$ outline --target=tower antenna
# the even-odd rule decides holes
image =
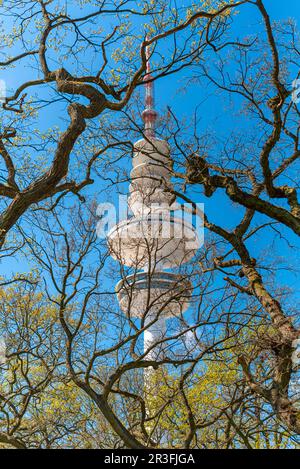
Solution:
[[[150,47],[148,44],[145,51],[146,55],[146,74],[144,78],[145,84],[145,109],[142,113],[142,117],[144,121],[145,125],[145,136],[150,139],[155,137],[155,128],[158,115],[154,108],[154,90],[153,75],[152,77],[151,72],[150,57],[151,59]],[[149,40],[147,35],[146,40],[147,41]]]

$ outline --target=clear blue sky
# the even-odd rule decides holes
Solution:
[[[161,112],[165,112],[166,106],[170,106],[179,118],[189,118],[193,113],[196,105],[201,104],[199,111],[201,118],[200,126],[205,130],[218,124],[217,130],[224,135],[229,134],[233,128],[239,129],[241,125],[240,120],[233,116],[230,120],[228,112],[225,112],[224,104],[219,95],[207,94],[207,90],[197,86],[190,88],[184,93],[177,91],[184,85],[186,78],[186,70],[177,75],[159,80],[156,84],[157,107]],[[203,197],[195,193],[191,193],[196,201],[205,202],[206,211],[211,219],[217,223],[223,224],[226,217],[226,226],[233,226],[240,218],[240,211],[227,201],[225,197],[221,194],[216,198],[203,200]],[[285,2],[270,0],[266,0],[265,4],[273,21],[292,17],[299,20],[299,0],[290,0]],[[258,14],[252,6],[241,8],[241,12],[234,24],[235,37],[251,34],[258,29]],[[20,78],[13,70],[2,76],[7,80],[10,89],[14,89],[20,82]],[[24,271],[28,268],[24,262],[20,265],[11,261],[2,265],[1,270],[5,272],[13,270]],[[296,287],[297,283],[296,277],[286,271],[280,271],[280,280]],[[290,260],[294,254],[293,250],[289,249],[285,243],[280,243],[280,250],[277,254]],[[269,242],[267,233],[266,238],[253,240],[256,250],[267,249]],[[64,125],[56,112],[51,118],[51,125]],[[297,245],[296,237],[288,229],[286,233],[291,243]],[[31,76],[31,71],[24,67],[22,81]],[[44,118],[41,123],[46,129],[49,125],[48,121]],[[97,189],[99,191],[99,181],[96,181]]]

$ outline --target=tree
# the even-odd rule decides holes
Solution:
[[[26,449],[85,448],[98,448],[112,446],[118,441],[112,433],[107,423],[99,414],[89,400],[69,378],[65,361],[65,338],[57,323],[56,310],[48,301],[46,296],[39,289],[36,276],[32,275],[32,282],[10,287],[1,295],[1,330],[5,332],[5,339],[7,352],[5,361],[0,368],[0,443],[5,447]]]
[[[241,2],[226,4],[211,12],[195,8],[185,8],[179,13],[168,6],[168,2],[145,2],[141,5],[131,1],[91,3],[92,11],[82,11],[77,15],[77,7],[71,16],[56,2],[34,2],[5,2],[3,16],[8,16],[14,23],[11,32],[5,32],[4,40],[6,59],[0,63],[2,67],[18,66],[26,58],[34,71],[37,58],[38,62],[36,75],[18,85],[17,89],[4,99],[1,141],[1,152],[6,172],[5,183],[0,186],[0,194],[4,203],[0,220],[2,245],[8,232],[31,206],[57,194],[62,194],[66,191],[76,193],[92,182],[91,171],[93,163],[107,148],[100,147],[99,151],[87,150],[90,154],[85,166],[85,177],[77,180],[69,173],[70,153],[83,143],[80,138],[88,127],[89,121],[97,118],[106,111],[117,112],[125,108],[137,86],[142,84],[146,69],[145,48],[188,28],[192,30],[189,40],[182,45],[174,48],[172,59],[158,67],[160,77],[172,73],[196,60],[207,43],[206,32],[208,37],[220,34],[226,23],[226,14]],[[47,140],[47,134],[39,132],[37,140],[22,142],[24,127],[15,128],[20,114],[26,126],[34,126],[34,116],[44,105],[42,100],[27,96],[27,92],[44,85],[51,91],[46,94],[46,103],[62,100],[70,120],[65,131]],[[19,146],[30,151],[32,159],[36,160],[35,150],[50,151],[52,158],[46,158],[47,167],[45,172],[45,163],[37,169],[36,174],[23,176],[22,181],[18,181],[19,173],[13,161],[18,159]],[[102,61],[94,67],[90,64],[87,72],[84,57],[87,52],[100,56]],[[145,21],[137,38],[126,31],[140,17]],[[130,45],[133,54],[124,57],[123,64],[117,65],[124,48]],[[103,26],[106,18],[113,18],[114,25],[108,33]],[[198,39],[194,26],[196,22],[201,22],[205,29]],[[22,49],[17,55],[7,56],[10,50],[17,42]],[[89,31],[86,35],[83,29],[87,23]],[[74,59],[70,64],[66,57],[71,55]],[[152,38],[146,39],[146,32],[151,33]],[[141,45],[141,49],[136,53],[136,44]],[[88,105],[83,104],[82,98],[88,99]],[[53,84],[57,93],[51,94]],[[58,68],[52,68],[50,64],[58,64]],[[68,64],[74,71],[68,72]]]
[[[299,321],[292,288],[287,288],[293,270],[275,253],[280,248],[290,260],[299,230],[299,207],[297,197],[296,165],[299,160],[299,109],[292,99],[292,78],[297,77],[299,56],[296,26],[291,20],[273,24],[263,1],[210,2],[174,8],[172,2],[123,2],[79,2],[67,11],[57,1],[6,2],[2,8],[12,27],[3,40],[6,55],[0,64],[4,71],[30,65],[30,75],[5,98],[1,120],[0,152],[2,159],[0,193],[1,258],[26,259],[36,270],[33,278],[27,275],[4,276],[1,281],[6,303],[13,310],[15,291],[6,290],[12,283],[21,285],[17,301],[29,302],[25,285],[35,293],[28,306],[28,314],[41,317],[23,349],[17,342],[14,394],[5,403],[3,411],[14,424],[2,427],[2,442],[16,447],[74,445],[68,438],[74,422],[67,395],[86,400],[88,411],[75,422],[78,439],[85,445],[81,431],[98,417],[97,425],[105,429],[107,444],[138,448],[163,446],[167,438],[169,447],[296,447],[299,433],[299,392],[292,389],[299,373],[293,359],[299,334]],[[96,239],[96,183],[102,182],[98,191],[110,198],[112,184],[122,192],[130,177],[125,158],[133,154],[133,140],[146,137],[137,117],[141,107],[138,92],[146,78],[146,48],[150,48],[153,64],[152,81],[185,72],[185,91],[211,88],[231,104],[225,116],[232,128],[199,130],[197,111],[190,122],[183,123],[171,107],[156,132],[171,144],[176,184],[175,197],[195,205],[200,193],[207,206],[204,223],[207,235],[204,248],[189,266],[180,266],[181,279],[192,280],[195,290],[190,314],[170,320],[168,335],[161,341],[166,353],[158,360],[150,360],[141,345],[149,303],[138,322],[120,311],[112,286],[116,276],[124,278],[128,272],[110,261],[106,243]],[[235,29],[244,14],[253,14],[263,24],[248,38]],[[51,431],[44,432],[39,414],[44,405],[50,412],[65,395],[67,405],[50,422]],[[37,394],[42,395],[34,435],[21,427]],[[46,363],[43,355],[33,358],[31,340],[40,340],[52,325]],[[156,403],[143,387],[143,374],[151,371],[156,389],[158,377],[163,383]],[[212,209],[212,201],[234,216],[219,218]],[[57,357],[63,357],[63,376],[56,383]],[[62,342],[66,347],[66,355],[50,351]],[[221,376],[219,386],[209,391],[216,374]],[[92,429],[87,441],[101,445]],[[2,330],[9,330],[2,305]],[[25,379],[27,392],[24,403],[20,397]],[[279,279],[280,269],[288,270],[290,276]],[[22,353],[26,358],[26,374],[22,370]],[[43,393],[51,386],[50,403]],[[50,122],[51,110],[61,118]],[[43,302],[43,314],[35,302]],[[138,265],[132,267],[133,277],[139,269]],[[220,398],[218,387],[226,390]],[[28,386],[28,374],[34,378]],[[22,345],[23,334],[17,339]]]
[[[293,90],[289,84],[291,70],[298,56],[297,35],[294,24],[289,21],[285,25],[273,26],[263,2],[259,0],[254,4],[261,16],[264,26],[264,35],[262,39],[254,38],[261,49],[265,48],[266,52],[259,66],[263,71],[259,77],[257,62],[251,49],[237,49],[233,56],[239,76],[235,81],[226,71],[226,61],[220,56],[216,75],[205,66],[201,67],[201,76],[210,81],[217,87],[229,93],[237,93],[241,100],[241,108],[247,113],[246,118],[256,126],[257,130],[255,137],[261,143],[254,150],[253,159],[249,164],[243,165],[241,148],[237,148],[237,161],[229,153],[225,161],[194,153],[188,164],[187,183],[201,184],[207,197],[212,197],[218,188],[223,189],[229,199],[246,209],[243,217],[234,229],[229,231],[206,220],[207,228],[225,240],[229,247],[229,252],[216,258],[215,263],[216,268],[231,268],[231,274],[242,276],[245,280],[242,284],[231,277],[228,281],[236,288],[249,295],[253,295],[268,314],[275,331],[275,336],[266,340],[267,344],[262,344],[274,355],[272,386],[263,386],[250,370],[251,363],[241,354],[239,360],[249,385],[254,392],[271,404],[278,417],[293,431],[299,434],[299,408],[289,396],[289,385],[293,371],[292,358],[296,341],[299,337],[299,331],[289,312],[281,304],[277,294],[269,291],[259,270],[263,266],[257,265],[247,246],[246,239],[254,232],[259,214],[267,215],[269,226],[281,225],[299,235],[299,205],[297,197],[297,182],[293,183],[296,171],[293,166],[299,156],[299,111],[296,104],[289,99]],[[283,34],[288,43],[281,43],[277,34]],[[233,251],[237,257],[232,256]]]

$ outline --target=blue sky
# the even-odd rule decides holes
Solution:
[[[220,131],[224,135],[229,134],[233,129],[238,130],[244,129],[246,133],[250,130],[246,121],[242,126],[240,118],[233,114],[231,117],[225,109],[226,104],[220,95],[213,93],[208,89],[198,85],[188,88],[185,92],[181,91],[186,81],[188,71],[184,70],[177,75],[159,80],[156,84],[156,107],[163,114],[169,105],[179,119],[185,119],[189,120],[195,109],[195,106],[199,105],[199,113],[201,117],[199,125],[205,132],[209,129]],[[222,193],[218,192],[217,196],[211,199],[204,199],[201,193],[192,188],[189,192],[195,201],[205,203],[206,211],[212,221],[231,227],[240,219],[241,214],[240,210],[232,205]],[[236,18],[233,26],[234,36],[246,36],[251,34],[261,27],[257,24],[260,20],[256,9],[251,6],[240,8],[240,13]],[[299,1],[293,0],[282,2],[271,0],[266,0],[265,3],[272,20],[279,20],[292,17],[299,21]],[[295,254],[295,250],[289,249],[286,243],[282,242],[274,247],[274,253],[290,262]],[[257,237],[251,241],[252,250],[261,251],[267,249],[270,242],[269,234],[266,230],[263,238]],[[24,263],[10,261],[1,265],[3,270],[8,273],[12,270],[26,271],[29,266]],[[278,273],[280,282],[287,283],[292,286],[297,286],[297,279],[294,274],[285,270]],[[2,76],[7,80],[9,89],[14,89],[20,82],[20,76],[12,70]],[[65,125],[60,118],[57,110],[50,116],[51,126],[56,125],[60,127]],[[290,230],[283,230],[292,245],[296,245],[298,241]],[[31,77],[31,70],[24,66],[23,71],[22,81]],[[49,123],[45,116],[40,119],[41,128],[48,128]],[[97,193],[103,183],[96,180]],[[100,196],[99,201],[103,201]]]

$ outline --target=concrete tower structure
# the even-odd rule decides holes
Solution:
[[[122,312],[132,317],[140,318],[145,329],[144,336],[144,350],[146,359],[155,360],[164,355],[164,341],[167,331],[167,319],[181,314],[188,309],[192,286],[188,280],[177,273],[165,270],[176,269],[193,258],[200,245],[196,231],[191,222],[185,219],[179,205],[175,203],[171,179],[173,162],[170,156],[170,148],[166,141],[156,138],[155,129],[157,114],[154,108],[154,93],[149,61],[149,48],[147,54],[147,72],[145,76],[146,100],[146,107],[142,114],[145,126],[144,138],[136,142],[134,146],[133,168],[130,174],[131,182],[129,189],[130,193],[128,203],[133,215],[130,219],[123,221],[114,227],[108,235],[108,240],[111,256],[133,271],[132,275],[125,276],[115,287]]]

